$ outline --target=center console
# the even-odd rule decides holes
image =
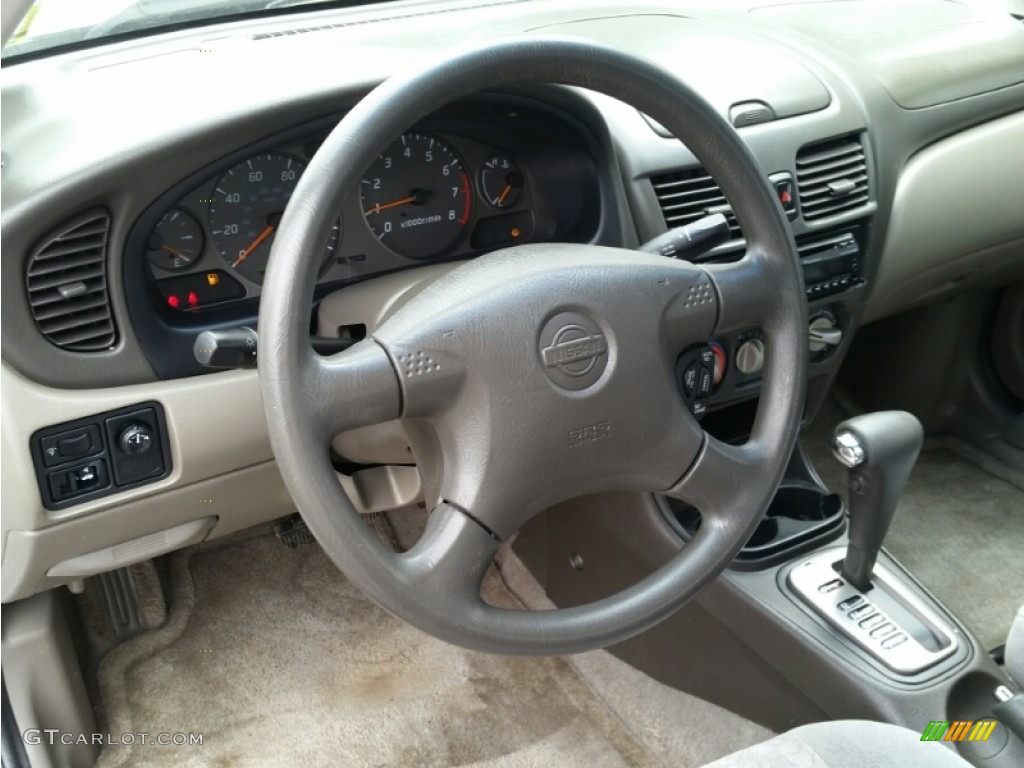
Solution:
[[[1000,701],[1013,695],[1014,684],[967,627],[881,547],[895,505],[920,446],[920,428],[909,414],[882,413],[861,417],[839,425],[833,450],[849,471],[850,509],[824,487],[798,444],[782,483],[763,520],[732,565],[694,600],[656,627],[608,650],[659,681],[717,704],[779,732],[810,722],[837,719],[867,719],[899,724],[924,734],[936,723],[949,723],[950,745],[974,765],[999,767],[1024,765],[1024,743],[1005,726]],[[633,584],[679,552],[700,525],[700,511],[656,497],[624,493],[588,497],[567,502],[534,520],[516,539],[515,550],[559,608],[589,602]]]

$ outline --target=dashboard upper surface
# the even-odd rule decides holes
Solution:
[[[397,67],[410,66],[425,52],[460,42],[529,31],[590,37],[652,57],[692,82],[723,111],[766,107],[775,120],[745,128],[752,145],[772,146],[768,136],[800,144],[870,128],[878,172],[874,186],[882,204],[895,188],[895,174],[913,152],[943,136],[1021,107],[1024,76],[1007,67],[1006,56],[984,58],[993,40],[1020,45],[1024,30],[1011,18],[929,0],[907,0],[915,14],[933,2],[971,34],[963,38],[971,54],[971,77],[957,78],[956,97],[941,110],[920,110],[910,118],[886,88],[886,75],[908,61],[934,61],[934,47],[918,53],[904,45],[891,69],[885,62],[883,43],[862,56],[851,45],[837,46],[802,23],[803,15],[769,2],[653,2],[643,3],[513,0],[457,4],[408,0],[344,11],[318,11],[302,14],[302,26],[286,19],[253,21],[168,33],[3,68],[4,248],[23,255],[63,218],[99,206],[112,212],[109,252],[112,311],[120,326],[120,342],[108,352],[87,357],[52,348],[37,334],[21,290],[21,265],[8,260],[2,294],[12,310],[4,326],[5,358],[37,380],[67,386],[149,380],[154,374],[126,317],[129,309],[118,265],[133,259],[124,249],[134,223],[155,205],[175,205],[162,197],[171,182],[206,183],[198,176],[230,156],[243,163],[235,148],[261,146],[267,137],[344,109]],[[602,103],[602,120],[611,122],[616,149],[605,153],[638,177],[697,163],[671,142],[650,135],[642,121]],[[848,3],[814,3],[815,23],[837,25]],[[649,203],[633,212],[644,237],[658,232]],[[258,296],[257,280],[241,281],[246,299]],[[174,119],[153,119],[173,103]],[[216,248],[213,232],[207,229],[207,248]],[[634,206],[646,195],[629,191]],[[125,109],[125,93],[132,93],[132,109]],[[891,33],[891,45],[907,39]]]

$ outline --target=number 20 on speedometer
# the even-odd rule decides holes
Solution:
[[[456,246],[463,238],[470,219],[472,199],[469,176],[458,156],[446,143],[435,137],[418,133],[405,133],[378,157],[361,183],[361,203],[367,224],[380,241],[392,250],[408,258],[425,259],[444,254]]]

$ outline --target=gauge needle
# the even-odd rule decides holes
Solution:
[[[507,183],[504,188],[496,202],[498,206],[502,205],[508,195],[512,191],[513,187],[512,183]]]
[[[268,225],[245,250],[241,252],[239,256],[231,265],[233,268],[238,266],[275,231],[276,227],[273,225]]]
[[[176,257],[181,258],[185,258],[184,254],[180,251],[165,244],[160,246],[161,248]]]
[[[409,195],[409,196],[386,203],[379,203],[364,212],[367,215],[378,213],[384,210],[412,203],[417,201],[417,195]]]
[[[365,215],[375,214],[385,210],[408,204],[423,205],[429,200],[432,195],[431,191],[420,189],[413,189],[408,196],[386,203],[380,203],[373,206],[365,211]]]

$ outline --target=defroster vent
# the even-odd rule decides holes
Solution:
[[[665,220],[666,225],[670,229],[688,224],[715,213],[723,213],[727,218],[733,240],[739,240],[742,236],[739,226],[730,206],[721,190],[703,167],[666,173],[652,177],[651,181]]]
[[[868,174],[865,155],[859,136],[849,136],[807,146],[799,151],[796,158],[796,168],[798,195],[803,219],[810,221],[832,216],[862,207],[869,202]]]
[[[94,352],[110,348],[116,342],[116,330],[111,311],[106,275],[106,256],[110,219],[106,210],[96,209],[72,218],[53,230],[33,248],[27,263],[26,284],[31,313],[40,331],[52,344],[67,350],[79,352]]]

